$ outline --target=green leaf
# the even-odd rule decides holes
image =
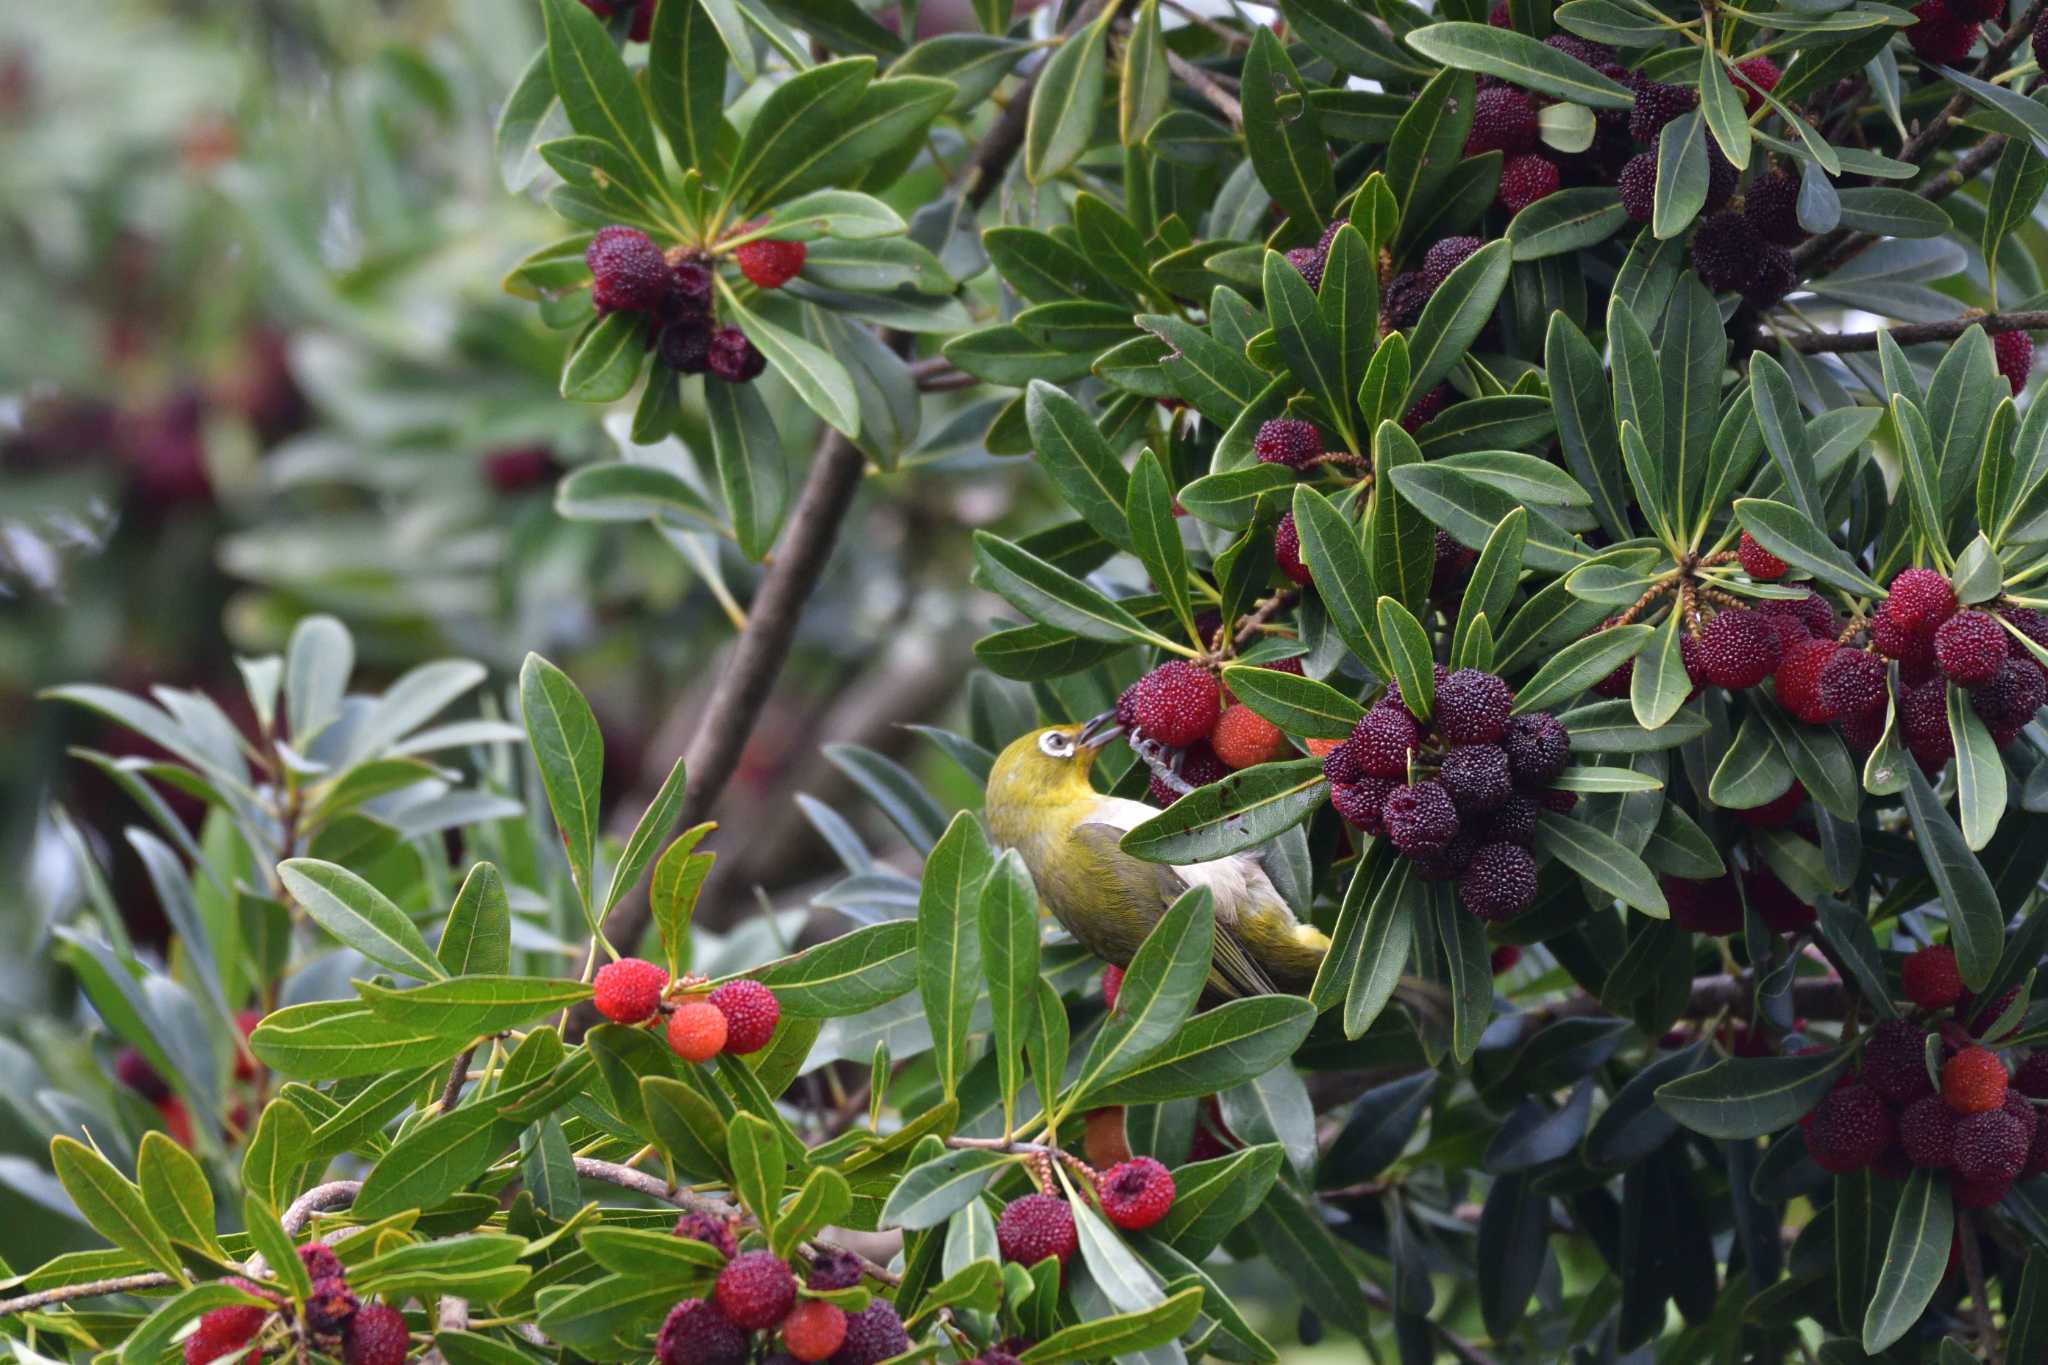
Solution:
[[[356,1217],[375,1220],[409,1209],[434,1207],[482,1174],[513,1141],[522,1124],[500,1117],[498,1095],[432,1117],[396,1141],[368,1174],[352,1208]]]
[[[1608,239],[1629,220],[1616,191],[1606,186],[1586,186],[1563,190],[1544,197],[1518,212],[1508,226],[1507,235],[1516,262],[1546,259],[1591,247]]]
[[[1836,1072],[1849,1061],[1850,1051],[1838,1048],[1820,1054],[1782,1057],[1729,1058],[1709,1068],[1668,1082],[1655,1093],[1659,1106],[1693,1131],[1718,1139],[1745,1140],[1775,1133],[1802,1118],[1834,1085]]]
[[[1458,903],[1447,885],[1439,883],[1430,889],[1429,904],[1451,989],[1452,1031],[1452,1054],[1460,1065],[1470,1064],[1492,1015],[1493,977],[1484,923]]]
[[[741,553],[755,562],[766,558],[780,529],[788,500],[788,469],[782,442],[767,407],[756,386],[709,382],[703,391],[713,454],[722,494]]]
[[[183,1268],[163,1228],[151,1216],[141,1191],[94,1149],[61,1134],[50,1141],[51,1156],[56,1177],[86,1223],[108,1241],[168,1275],[180,1285],[186,1283]]]
[[[1464,467],[1455,463],[1469,457],[1453,456],[1426,463],[1413,438],[1395,421],[1383,421],[1373,435],[1373,457],[1381,488],[1370,501],[1366,542],[1372,563],[1371,587],[1416,615],[1427,615],[1435,560],[1436,528],[1419,505],[1404,493],[1388,498],[1383,491],[1390,482],[1398,493],[1411,475],[1424,476]],[[1383,646],[1391,651],[1395,644],[1382,632]]]
[[[471,973],[492,974],[506,972],[510,958],[510,907],[503,880],[493,863],[480,862],[471,867],[454,901],[436,948],[437,959],[450,975]]]
[[[462,1042],[428,1031],[396,1026],[353,1001],[334,1001],[287,1007],[270,1013],[249,1038],[257,1059],[285,1075],[317,1080],[380,1074],[404,1068],[445,1061],[461,1050]]]
[[[1280,252],[1267,250],[1263,264],[1263,290],[1275,348],[1291,374],[1318,404],[1348,445],[1355,445],[1350,402],[1352,387],[1345,380],[1344,357],[1337,333],[1318,307],[1319,298],[1299,272]]]
[[[584,333],[565,359],[560,388],[563,397],[575,402],[608,403],[623,397],[630,391],[647,357],[644,330],[638,315],[620,312],[599,319]]]
[[[737,138],[724,118],[727,53],[705,6],[693,0],[656,9],[649,40],[647,71],[649,104],[680,165],[696,170],[715,183],[722,181]]]
[[[1378,623],[1371,577],[1355,526],[1323,495],[1305,484],[1296,487],[1291,504],[1301,545],[1301,557],[1316,581],[1318,594],[1339,636],[1354,654],[1370,663],[1384,664],[1378,641]]]
[[[789,383],[805,406],[845,436],[854,437],[860,435],[860,405],[851,376],[841,362],[816,344],[769,321],[764,315],[748,309],[722,275],[718,279],[722,303],[729,322],[740,327],[779,375]]]
[[[1320,227],[1326,220],[1337,193],[1327,145],[1313,119],[1306,116],[1307,86],[1281,43],[1270,31],[1256,30],[1245,60],[1240,88],[1246,148],[1254,173],[1284,215],[1302,225]]]
[[[1022,1086],[1024,1046],[1037,1030],[1037,988],[1040,954],[1038,930],[1039,903],[1029,871],[1015,849],[1008,849],[997,859],[982,886],[978,904],[979,938],[991,1012],[992,1043],[1003,1098],[1004,1132],[1013,1131],[1016,1098]]]
[[[528,653],[520,671],[519,691],[522,718],[551,808],[570,860],[570,870],[587,908],[593,895],[592,869],[600,822],[599,802],[604,760],[602,737],[588,703],[567,675],[537,654]]]
[[[748,213],[789,197],[793,186],[813,173],[821,153],[827,155],[849,126],[853,114],[873,80],[876,63],[872,56],[857,56],[816,66],[797,73],[773,88],[750,123],[732,163],[739,170],[725,190],[724,203]],[[744,46],[752,52],[750,37]]]
[[[225,1280],[194,1284],[164,1301],[132,1330],[116,1352],[106,1352],[106,1359],[119,1361],[123,1365],[151,1365],[173,1352],[173,1337],[189,1323],[211,1310],[230,1306],[253,1305],[267,1302]],[[32,1358],[40,1359],[25,1350],[17,1357],[25,1362]]]
[[[1377,603],[1378,624],[1393,666],[1393,680],[1400,684],[1403,706],[1420,721],[1427,724],[1434,710],[1434,663],[1427,634],[1412,613],[1392,598],[1383,596]]]
[[[1405,41],[1415,50],[1448,66],[1497,77],[1510,83],[1589,107],[1624,109],[1632,104],[1631,92],[1574,57],[1513,30],[1472,22],[1445,22],[1426,26],[1407,33]]]
[[[1001,1152],[978,1149],[964,1149],[950,1152],[910,1169],[891,1191],[879,1215],[879,1224],[913,1230],[936,1227],[979,1196],[1002,1167],[1016,1163],[1017,1158]]]
[[[702,887],[715,863],[715,854],[694,852],[695,847],[715,826],[709,823],[696,825],[672,841],[655,865],[649,892],[649,906],[671,977],[677,976],[690,945],[689,926]]]
[[[1025,134],[1024,171],[1030,182],[1042,183],[1060,175],[1072,166],[1091,145],[1104,96],[1107,62],[1105,32],[1111,13],[1106,11],[1097,21],[1065,39],[1044,65],[1031,97]]]
[[[1126,551],[1134,549],[1133,529],[1124,510],[1130,495],[1130,478],[1104,436],[1080,403],[1061,388],[1039,379],[1029,383],[1025,396],[1026,421],[1041,468],[1049,474],[1070,506],[1104,539]],[[1169,590],[1164,579],[1158,579],[1162,589]],[[1185,592],[1184,574],[1180,589]]]
[[[1512,273],[1512,243],[1499,239],[1480,248],[1456,268],[1431,295],[1410,337],[1411,379],[1404,400],[1404,411],[1450,374],[1463,359],[1492,314]]]
[[[1223,682],[1237,699],[1290,735],[1313,738],[1344,739],[1366,712],[1356,700],[1325,683],[1275,669],[1249,665],[1231,665],[1223,669]]]
[[[371,982],[357,982],[357,990],[374,1014],[405,1025],[465,1040],[520,1028],[589,998],[592,989],[581,982],[526,976],[469,974],[399,991]]]
[[[1153,1103],[1215,1093],[1254,1079],[1283,1064],[1305,1038],[1315,1019],[1315,1006],[1297,996],[1268,995],[1230,1001],[1191,1017],[1159,1050],[1086,1096],[1091,1107]]]
[[[398,972],[431,981],[447,976],[444,968],[428,947],[413,922],[377,888],[345,868],[315,859],[297,858],[280,863],[277,870],[287,892],[305,912],[334,938],[376,962]]]
[[[981,948],[976,919],[981,889],[994,864],[994,855],[977,817],[970,811],[957,814],[927,859],[918,905],[918,988],[933,1035],[933,1053],[944,1094],[951,1099],[969,1062],[971,1014],[982,989]]]
[[[240,1170],[243,1189],[274,1205],[286,1206],[297,1193],[296,1183],[307,1152],[314,1143],[309,1119],[292,1103],[278,1098],[265,1106],[245,1151]]]
[[[192,1155],[165,1134],[152,1130],[143,1136],[137,1154],[137,1183],[146,1211],[169,1240],[220,1259],[225,1257],[216,1234],[214,1198],[203,1167]]]
[[[1961,688],[1951,684],[1946,688],[1946,719],[1954,743],[1958,810],[1965,845],[1972,851],[1982,850],[1990,842],[2007,807],[2007,783],[2005,767],[1992,736]]]
[[[1965,985],[1980,991],[1997,970],[2003,946],[2004,913],[1991,881],[1916,763],[1907,765],[1906,807],[1913,823],[1922,860],[1934,882],[1948,920],[1951,941]]]
[[[1125,852],[1149,862],[1184,864],[1219,858],[1263,844],[1307,818],[1324,802],[1326,793],[1319,758],[1266,763],[1235,772],[1217,782],[1183,795],[1171,807],[1125,833],[1120,845]]]
[[[986,532],[977,532],[973,540],[978,570],[988,586],[1032,619],[1087,639],[1116,643],[1141,642],[1164,643],[1126,610],[1076,578],[1014,544]]]
[[[753,1113],[741,1112],[734,1116],[729,1127],[729,1154],[734,1174],[733,1187],[743,1206],[751,1212],[764,1229],[772,1229],[787,1180],[787,1157],[775,1126]]]
[[[1189,1329],[1202,1305],[1204,1290],[1199,1286],[1187,1287],[1146,1308],[1100,1317],[1060,1329],[1026,1349],[1019,1359],[1022,1365],[1050,1365],[1063,1361],[1132,1356],[1169,1344]]]
[[[1067,1110],[1082,1106],[1088,1096],[1134,1070],[1168,1043],[1191,1015],[1209,974],[1215,925],[1209,890],[1196,886],[1177,898],[1148,933],[1127,967],[1116,1010],[1108,1016],[1083,1060],[1064,1105]]]
[[[1285,1154],[1278,1143],[1268,1143],[1244,1148],[1225,1156],[1181,1166],[1174,1173],[1177,1194],[1167,1214],[1154,1229],[1152,1234],[1190,1258],[1203,1258],[1265,1198],[1278,1175]]]
[[[1632,624],[1608,628],[1576,641],[1553,654],[1517,692],[1514,704],[1515,714],[1550,709],[1572,699],[1646,648],[1654,631],[1650,626]]]
[[[1658,628],[1656,642],[1638,655],[1630,683],[1630,707],[1639,725],[1645,730],[1659,730],[1670,722],[1691,695],[1692,681],[1683,659],[1683,614],[1673,610]]]
[[[1666,123],[1659,135],[1651,227],[1654,235],[1662,240],[1677,237],[1689,227],[1705,203],[1709,188],[1709,163],[1704,121],[1696,109]]]
[[[1895,1215],[1882,1267],[1862,1325],[1861,1339],[1865,1352],[1873,1355],[1885,1351],[1917,1323],[1945,1276],[1954,1233],[1954,1212],[1947,1183],[1928,1170],[1915,1170],[1907,1181]]]
[[[899,997],[917,983],[917,930],[911,921],[892,921],[861,927],[755,970],[752,975],[775,990],[783,1015],[794,1018],[853,1016]]]
[[[1719,150],[1737,170],[1747,170],[1750,159],[1751,141],[1748,120],[1726,59],[1711,43],[1701,45],[1701,63],[1698,82],[1701,112]]]
[[[1259,497],[1296,483],[1296,474],[1282,465],[1261,463],[1222,471],[1199,478],[1181,488],[1178,500],[1188,514],[1205,523],[1230,531],[1241,531],[1251,522]]]
[[[1141,452],[1131,478],[1125,509],[1134,551],[1152,579],[1166,597],[1192,639],[1196,633],[1187,580],[1188,567],[1178,519],[1174,515],[1174,500],[1171,487],[1157,458],[1149,448]]]
[[[1595,887],[1654,918],[1668,918],[1669,908],[1655,877],[1639,856],[1611,836],[1585,822],[1545,813],[1537,831],[1537,849],[1555,857]]]
[[[1743,528],[1766,549],[1795,568],[1855,596],[1882,597],[1884,589],[1854,564],[1818,530],[1813,521],[1795,508],[1773,501],[1752,498],[1737,500],[1733,507]]]
[[[667,524],[680,523],[692,529],[724,531],[724,523],[712,507],[676,475],[657,466],[627,462],[610,462],[576,469],[556,486],[555,511],[569,520],[608,522],[654,520]]]
[[[633,165],[647,186],[663,184],[660,156],[643,98],[617,47],[594,14],[573,0],[543,0],[542,10],[547,37],[548,59],[554,85],[571,127],[579,133],[611,145]]]
[[[731,1173],[730,1136],[726,1121],[716,1105],[695,1087],[671,1076],[647,1075],[638,1078],[639,1101],[656,1143],[680,1172],[702,1178],[726,1178]]]

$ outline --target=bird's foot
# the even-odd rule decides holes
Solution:
[[[1134,733],[1129,738],[1129,744],[1134,753],[1141,759],[1160,782],[1178,795],[1184,795],[1196,789],[1182,777],[1178,766],[1182,756],[1180,751],[1169,750],[1158,742]]]

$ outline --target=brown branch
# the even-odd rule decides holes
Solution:
[[[1170,71],[1196,90],[1209,104],[1222,114],[1234,130],[1242,130],[1243,114],[1240,101],[1228,92],[1212,74],[1168,49],[1167,60]]]
[[[1876,351],[1880,336],[1888,335],[1901,346],[1931,341],[1950,340],[1961,336],[1973,326],[1982,326],[1987,334],[2048,329],[2048,309],[1958,317],[1940,322],[1909,324],[1870,332],[1796,334],[1781,339],[1775,335],[1759,334],[1755,341],[1755,349],[1777,351],[1783,345],[1801,353],[1840,353]]]
[[[1961,1211],[1959,1215],[1958,1240],[1972,1305],[1970,1316],[1974,1333],[1989,1365],[2001,1365],[2003,1355],[1988,1296],[1974,1216],[1968,1211]]]
[[[439,1112],[446,1112],[453,1108],[459,1099],[466,1079],[469,1067],[477,1050],[477,1045],[473,1044],[456,1058],[451,1066],[438,1106]]]

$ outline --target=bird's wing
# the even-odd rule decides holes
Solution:
[[[1251,956],[1235,932],[1233,924],[1242,890],[1242,879],[1218,874],[1220,862],[1180,867],[1144,862],[1120,850],[1120,839],[1129,827],[1112,815],[1108,818],[1091,818],[1077,823],[1071,836],[1091,852],[1097,865],[1106,870],[1138,904],[1156,906],[1157,915],[1194,884],[1210,889],[1215,913],[1215,942],[1212,963],[1212,984],[1231,997],[1277,993],[1278,988],[1264,968]],[[1263,874],[1253,867],[1250,873],[1263,881]]]

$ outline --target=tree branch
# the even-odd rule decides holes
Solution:
[[[1233,130],[1241,130],[1243,125],[1242,107],[1239,100],[1233,96],[1207,71],[1168,49],[1167,60],[1170,71],[1179,77],[1195,90],[1228,121]]]
[[[1431,1325],[1449,1352],[1465,1365],[1496,1365],[1494,1358],[1484,1351],[1463,1339],[1444,1325],[1432,1321]],[[1375,1285],[1361,1279],[1360,1284],[1367,1303],[1384,1312],[1391,1312],[1393,1307],[1391,1296]]]
[[[1880,335],[1888,335],[1901,346],[1931,341],[1951,340],[1964,334],[1973,326],[1982,326],[1987,334],[2048,329],[2048,309],[1960,317],[1939,322],[1910,324],[1870,332],[1797,334],[1782,338],[1769,334],[1759,334],[1754,342],[1756,350],[1778,351],[1783,345],[1803,354],[1865,352],[1878,350]]]

